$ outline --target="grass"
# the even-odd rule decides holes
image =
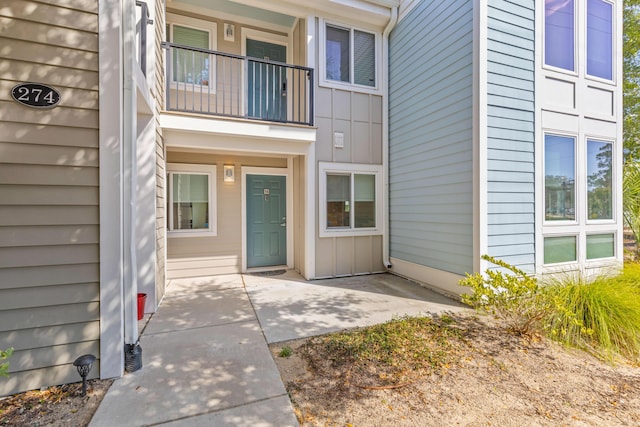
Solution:
[[[293,352],[292,351],[291,347],[287,346],[283,346],[279,352],[278,355],[278,357],[285,358],[287,358],[291,356]]]
[[[455,327],[455,321],[451,316],[444,315],[438,318],[424,317],[404,317],[395,319],[386,323],[344,332],[330,334],[319,338],[320,343],[334,365],[343,367],[348,366],[347,370],[376,371],[378,378],[387,384],[395,384],[414,379],[418,376],[441,368],[454,360],[456,351],[461,341],[462,335],[461,331]]]
[[[556,308],[548,319],[548,333],[550,337],[565,344],[587,350],[602,358],[613,361],[617,355],[621,355],[635,362],[640,362],[640,264],[628,264],[622,273],[612,277],[599,276],[589,281],[582,277],[567,277],[559,279],[548,288],[549,297],[553,299]]]

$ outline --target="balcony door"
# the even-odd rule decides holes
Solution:
[[[248,117],[274,121],[287,121],[287,77],[286,68],[273,64],[267,64],[249,60],[248,67],[248,95]],[[246,39],[246,52],[248,57],[257,58],[286,64],[286,46],[250,39]]]

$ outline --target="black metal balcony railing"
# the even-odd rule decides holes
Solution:
[[[313,126],[313,69],[305,67],[254,58],[178,45],[171,43],[163,43],[166,53],[166,110],[278,122]]]

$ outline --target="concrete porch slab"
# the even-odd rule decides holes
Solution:
[[[291,277],[294,273],[289,272],[285,275],[269,277],[245,277],[246,288],[268,342],[272,343],[327,333],[339,330],[381,323],[403,315],[414,315],[436,314],[465,310],[464,306],[440,294],[396,276],[383,274],[343,278],[306,281],[300,277]]]
[[[209,276],[175,279],[170,280],[167,285],[166,296],[186,293],[207,292],[236,288],[241,288],[244,286],[242,274],[230,274],[229,275]]]
[[[161,308],[153,317],[144,331],[145,336],[158,333],[219,325],[255,319],[254,313],[247,295],[243,288],[232,288],[210,292],[186,292],[165,296],[162,302]]]
[[[287,397],[276,366],[266,345],[259,326],[255,320],[218,326],[151,335],[143,335],[141,343],[144,368],[115,381],[96,412],[90,425],[96,427],[123,425],[139,426],[177,420],[189,425],[186,420],[191,417],[201,416],[228,408],[236,408],[275,397]]]

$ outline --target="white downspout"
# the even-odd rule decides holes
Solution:
[[[383,90],[383,103],[382,134],[382,151],[383,173],[383,264],[389,270],[392,266],[389,255],[390,251],[389,224],[389,139],[389,62],[388,41],[390,33],[398,22],[398,7],[393,7],[389,21],[383,32],[382,64]]]
[[[136,203],[137,159],[136,148],[137,132],[136,125],[136,109],[135,74],[136,59],[135,50],[136,36],[135,32],[136,24],[136,11],[135,0],[123,0],[122,33],[124,47],[123,62],[123,168],[124,175],[123,184],[124,231],[123,242],[124,271],[123,296],[124,326],[124,336],[125,344],[136,344],[138,332],[137,321],[137,281],[135,217]]]

